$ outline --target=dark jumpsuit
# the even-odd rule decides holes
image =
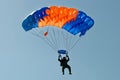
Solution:
[[[62,58],[60,55],[58,58],[58,62],[59,60],[61,64],[60,64],[62,67],[62,71],[64,76],[64,69],[67,68],[68,68],[69,72],[70,75],[71,73],[71,67],[67,64],[69,60],[69,57],[67,56]]]

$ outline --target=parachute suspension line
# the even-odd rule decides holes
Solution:
[[[67,42],[67,38],[65,38],[65,44],[67,51],[68,49]]]
[[[50,46],[54,47],[55,50],[57,50],[57,48],[55,44],[55,40],[53,39],[54,37],[52,34],[53,29],[49,28],[47,28],[49,33],[46,37],[45,35],[45,40],[49,42],[46,42],[50,44],[48,45],[52,45]]]
[[[77,35],[73,35],[67,32],[62,29],[59,29],[55,27],[47,27],[44,29],[45,28],[40,29],[36,29],[32,30],[34,32],[31,32],[32,34],[42,39],[51,47],[56,51],[56,50],[63,49],[67,49],[65,50],[69,51],[76,45],[79,40],[80,39],[75,37],[79,37]],[[44,36],[44,33],[47,29],[48,35],[46,36]]]
[[[68,42],[70,41],[69,38],[66,38],[65,42],[66,40],[66,48],[69,53],[69,48],[71,44]]]
[[[65,46],[67,51],[68,51],[68,47],[67,43],[68,37],[67,39],[68,34],[67,36],[68,33],[64,32],[66,33],[63,32],[63,37]]]
[[[68,52],[69,50],[69,43],[70,45],[69,40],[70,42],[69,38],[66,38],[66,47]]]
[[[54,35],[53,34],[56,45],[57,49],[58,50],[60,46],[59,43],[60,43],[59,40],[59,32],[58,28],[54,27],[54,31],[53,29],[54,33],[53,31]]]
[[[73,35],[67,32],[66,32],[62,35],[64,35],[65,42],[67,51],[69,51],[76,45],[79,40],[80,37],[77,35]]]
[[[67,31],[63,30],[65,32],[61,33],[63,34],[63,38],[65,43],[64,43],[67,51],[68,51],[70,44],[69,40],[70,42],[71,33],[70,35]]]
[[[50,30],[48,26],[47,30],[49,33],[49,35],[48,35],[44,37],[44,39],[50,47],[51,47],[55,50],[57,50],[54,44],[52,42],[54,41],[51,41],[51,36],[50,35],[51,35],[49,31]]]
[[[59,35],[61,39],[58,40],[60,40],[59,44],[61,45],[61,48],[66,49],[67,49],[66,46],[66,39],[64,38],[64,34],[63,29],[60,29],[59,34]],[[60,42],[61,42],[61,43],[60,44]]]
[[[64,49],[68,51],[68,50],[70,46],[69,40],[70,41],[69,39],[71,38],[71,34],[70,34],[66,31],[63,29],[59,30],[61,31],[60,34],[61,39],[58,39],[62,41],[58,41],[62,43],[62,48],[66,48]],[[60,43],[60,45],[61,45],[61,44]]]
[[[68,52],[69,50],[70,45],[71,47],[71,40],[72,38],[71,37],[67,37],[66,40],[66,46]]]
[[[53,41],[54,47],[55,45],[58,50],[58,47],[56,41],[55,30],[54,26],[53,28],[51,27],[53,29],[50,30],[49,28],[50,32],[50,36],[52,43]]]
[[[66,48],[64,47],[63,35],[62,35],[63,33],[62,30],[59,31],[59,35],[61,39],[59,39],[60,41],[59,43],[60,43],[60,46],[61,48]],[[61,43],[60,43],[61,42]]]
[[[37,29],[35,29],[31,31],[31,35],[32,34],[42,39],[51,47],[56,51],[55,47],[54,47],[50,44],[49,40],[44,38],[41,34],[42,32]]]
[[[57,29],[55,30],[58,32],[56,37],[58,38],[56,42],[57,42],[58,46],[58,51],[60,49],[61,43],[60,35],[60,31]]]
[[[75,45],[79,42],[80,38],[78,38],[68,50],[70,51]]]
[[[70,38],[69,36],[68,42],[67,46],[68,44],[68,49],[70,52],[70,47],[71,47],[73,42],[74,42],[74,37],[73,34]],[[70,45],[71,46],[69,46],[69,45]]]
[[[67,52],[68,50],[68,45],[69,47],[68,42],[68,34],[67,36],[68,33],[67,32],[63,32],[63,37],[65,44],[64,42]],[[63,29],[63,31],[64,31],[64,30]]]
[[[56,37],[56,41],[58,48],[59,51],[61,43],[60,34],[60,29],[56,28],[58,29],[55,29],[56,33],[57,33],[55,37]]]
[[[48,39],[44,39],[45,42],[56,51],[57,49],[53,46],[51,45]]]
[[[53,34],[55,40],[55,44],[58,50],[57,38],[56,40],[57,37],[55,33],[56,28],[55,30],[54,28],[53,32],[54,36]]]
[[[49,27],[47,28],[48,34],[45,38],[48,39],[51,44],[51,45],[55,47],[54,40],[53,39],[52,32]]]
[[[34,30],[30,31],[31,34],[35,36],[39,37],[43,39],[44,37],[40,35],[39,36],[39,31],[36,29],[32,29]]]
[[[35,33],[32,33],[38,37],[42,39],[51,47],[52,47],[53,49],[56,50],[55,46],[53,45],[52,44],[51,41],[47,38],[47,36],[44,37],[43,34],[44,33],[44,30],[41,29],[34,29],[33,31],[35,32]],[[36,34],[35,34],[36,33]]]

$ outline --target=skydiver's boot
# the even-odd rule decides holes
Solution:
[[[68,65],[69,74],[72,75],[71,71],[71,67]]]
[[[63,74],[64,76],[64,71]]]
[[[72,75],[71,71],[69,74]]]
[[[62,72],[64,76],[64,71],[65,67],[62,67]]]

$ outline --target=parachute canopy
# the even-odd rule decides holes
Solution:
[[[94,23],[93,19],[92,19],[83,12],[82,11],[78,11],[78,10],[74,8],[60,7],[54,6],[50,6],[52,7],[47,7],[41,8],[41,9],[36,11],[32,14],[27,17],[23,22],[22,25],[25,31],[28,31],[32,29],[33,28],[41,28],[47,26],[53,26],[64,29],[70,33],[74,35],[79,34],[77,33],[81,33],[81,35],[84,35],[88,29],[89,30],[92,27]]]
[[[22,23],[22,26],[24,30],[28,32],[29,31],[34,30],[32,29],[36,29],[35,34],[37,34],[37,36],[41,37],[41,35],[43,39],[46,39],[48,44],[53,47],[57,49],[59,54],[63,53],[62,54],[66,53],[67,50],[68,52],[68,48],[61,46],[63,47],[59,48],[57,47],[62,44],[63,45],[71,47],[75,45],[78,38],[81,36],[85,35],[86,31],[88,31],[94,24],[94,20],[85,13],[82,11],[80,11],[74,8],[69,8],[61,6],[51,6],[49,7],[44,7],[34,12],[26,17]],[[78,37],[77,38],[76,40],[77,33],[80,36]],[[71,42],[72,44],[72,45],[70,44]],[[69,49],[71,49],[70,47]],[[50,27],[52,28],[49,28]],[[64,43],[61,43],[62,42]]]

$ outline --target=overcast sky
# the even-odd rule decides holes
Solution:
[[[120,41],[120,8],[120,1],[118,0],[0,0],[0,80],[120,80]],[[85,12],[86,13],[91,17],[94,19],[95,23],[93,28],[89,30],[85,36],[81,38],[77,45],[73,48],[69,54],[71,60],[70,60],[69,64],[71,65],[72,69],[72,75],[69,75],[67,70],[65,70],[65,75],[63,76],[61,72],[61,69],[57,60],[57,55],[58,57],[57,51],[55,51],[42,40],[41,39],[30,34],[25,32],[22,27],[21,25],[23,20],[26,16],[27,15],[33,11],[41,8],[46,6],[50,6],[52,5],[56,5],[61,6],[72,7]]]

